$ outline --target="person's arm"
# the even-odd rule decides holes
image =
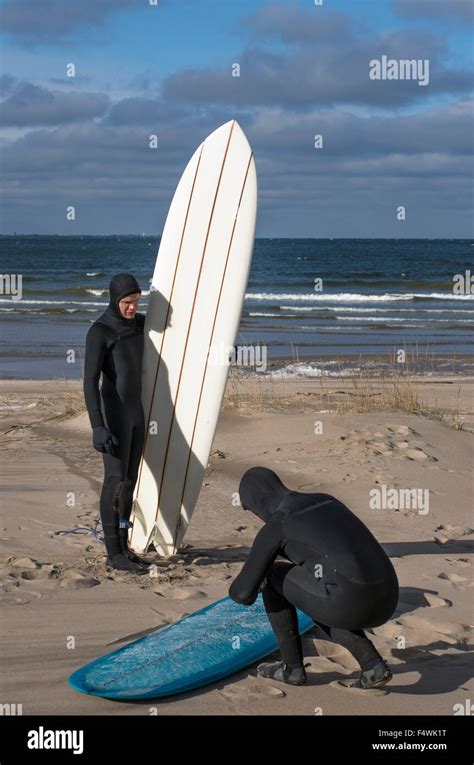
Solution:
[[[244,605],[253,605],[258,595],[259,589],[267,571],[278,555],[281,547],[284,543],[282,523],[283,513],[275,513],[256,536],[248,557],[241,571],[231,585],[229,591],[229,597],[233,600]]]
[[[96,325],[92,325],[87,334],[86,341],[84,368],[84,376],[83,389],[85,401],[90,421],[92,428],[100,427],[104,427],[104,423],[102,415],[100,401],[99,382],[104,358],[106,350],[106,345],[105,338],[100,328]]]

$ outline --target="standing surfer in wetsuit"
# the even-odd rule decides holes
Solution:
[[[93,447],[103,455],[104,478],[100,501],[100,512],[108,560],[111,566],[117,569],[143,573],[140,560],[129,551],[127,541],[133,494],[143,447],[145,427],[141,398],[141,372],[142,368],[144,315],[137,312],[141,290],[135,278],[129,274],[117,274],[110,282],[110,300],[108,308],[93,324],[87,332],[84,371],[84,396],[93,432]],[[99,391],[99,381],[102,373],[102,385]]]
[[[399,588],[396,573],[389,558],[367,527],[343,504],[331,495],[319,493],[303,493],[289,490],[271,469],[256,467],[247,471],[240,482],[239,491],[242,507],[255,513],[266,524],[256,536],[248,558],[239,574],[230,586],[229,596],[235,601],[248,606],[255,602],[260,588],[266,611],[280,648],[282,661],[261,664],[257,668],[259,675],[297,685],[304,684],[306,680],[296,607],[314,620],[317,631],[323,639],[329,639],[347,648],[359,663],[362,671],[356,685],[361,689],[382,686],[392,678],[390,669],[362,630],[384,624],[394,613],[398,600]],[[275,561],[278,555],[285,557],[286,561]]]

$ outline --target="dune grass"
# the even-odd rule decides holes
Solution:
[[[410,361],[400,366],[393,357],[389,357],[384,367],[377,370],[365,359],[359,358],[357,369],[349,370],[341,363],[339,369],[332,369],[330,374],[311,379],[315,390],[309,392],[291,390],[287,378],[257,374],[247,375],[232,368],[224,400],[224,408],[232,408],[249,413],[277,411],[329,411],[339,414],[362,413],[384,410],[395,410],[439,420],[456,429],[463,429],[463,423],[459,405],[461,385],[457,386],[448,411],[439,404],[436,397],[429,405],[423,395],[423,383],[432,380],[425,375],[435,372],[435,360],[432,356],[432,365],[422,374],[415,372],[416,363],[422,358],[428,361],[427,351],[422,355],[417,348]],[[298,363],[298,356],[294,351],[292,363]],[[309,381],[304,379],[303,386]]]

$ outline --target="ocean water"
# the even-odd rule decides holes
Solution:
[[[360,364],[360,356],[375,367],[386,364],[400,348],[405,350],[417,369],[456,372],[473,372],[474,297],[468,283],[462,295],[453,293],[453,278],[470,270],[474,276],[473,240],[256,239],[253,262],[236,345],[264,347],[269,362],[285,359],[298,363],[279,362],[288,374],[315,375],[337,373]],[[146,312],[149,288],[160,237],[120,236],[101,237],[83,236],[1,236],[0,241],[0,274],[22,274],[22,299],[17,301],[3,289],[0,295],[1,332],[0,337],[1,377],[47,379],[57,377],[80,378],[86,330],[108,304],[108,281],[116,272],[133,272],[143,289],[140,311]],[[66,353],[72,348],[76,353],[76,363],[68,363]]]

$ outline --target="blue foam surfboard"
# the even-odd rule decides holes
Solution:
[[[226,597],[172,624],[158,629],[154,632],[97,659],[74,672],[69,679],[69,683],[75,690],[92,695],[113,699],[137,699],[162,697],[191,690],[219,680],[243,669],[274,651],[278,647],[264,607],[260,593],[253,606],[243,606]],[[300,635],[309,630],[315,624],[305,613],[298,611]]]

